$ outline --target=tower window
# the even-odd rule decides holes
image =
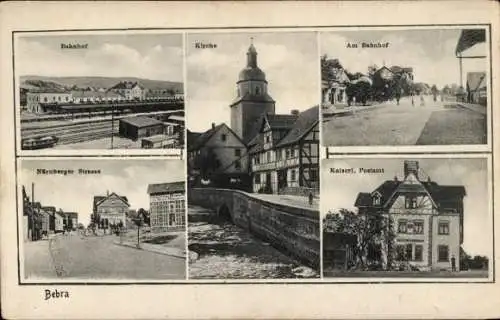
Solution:
[[[260,95],[260,87],[257,86],[255,91],[256,95]]]

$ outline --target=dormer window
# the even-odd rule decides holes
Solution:
[[[375,206],[379,206],[381,203],[381,198],[380,194],[377,193],[377,195],[376,193],[373,197],[373,205]]]

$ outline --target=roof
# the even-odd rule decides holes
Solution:
[[[477,89],[486,87],[486,84],[483,80],[485,79],[486,73],[484,72],[471,72],[467,73],[467,87],[471,90],[477,90]]]
[[[166,193],[181,192],[185,192],[185,183],[184,181],[181,181],[177,182],[162,183],[156,184],[149,184],[148,186],[147,193],[149,194]]]
[[[285,137],[278,143],[278,147],[297,142],[299,140],[306,134],[318,123],[319,117],[319,107],[315,106],[304,111],[300,113],[296,121],[291,129]]]
[[[256,95],[249,92],[246,92],[242,97],[238,97],[232,102],[230,106],[232,106],[240,102],[241,101],[263,102],[275,102],[271,96],[267,93],[259,95]]]
[[[188,129],[186,133],[187,139],[187,145],[190,146],[194,144],[198,138],[202,133],[197,132],[193,132]]]
[[[185,120],[184,116],[174,115],[172,115],[167,118],[170,120],[184,121]]]
[[[124,122],[132,125],[138,127],[145,127],[159,125],[163,125],[163,122],[159,121],[159,120],[143,116],[139,116],[135,117],[129,117],[120,119],[120,122]]]
[[[117,196],[119,198],[123,201],[128,205],[129,205],[127,197],[118,195],[114,192],[106,196],[94,196],[93,202],[93,206],[95,210],[96,206],[113,195]],[[64,214],[69,214],[67,213],[66,213]]]
[[[135,87],[135,86],[139,86],[142,90],[143,89],[141,85],[140,85],[136,82],[126,81],[122,81],[120,82],[111,88],[112,89],[131,89]]]
[[[465,186],[453,186],[439,185],[433,181],[420,181],[425,190],[429,193],[433,201],[441,208],[456,209],[458,210],[457,203],[457,199],[461,199],[466,195]],[[359,207],[373,207],[372,194],[378,192],[381,197],[381,207],[388,201],[401,184],[404,181],[392,180],[387,180],[371,193],[362,192],[358,193],[354,206]],[[403,191],[413,191],[408,189]],[[411,187],[413,186],[407,185]]]
[[[209,141],[212,136],[222,128],[226,127],[228,131],[234,135],[244,146],[245,144],[238,136],[233,130],[224,123],[220,123],[222,124],[217,125],[210,129],[202,133],[198,133],[188,132],[188,151],[193,151],[197,150],[201,148]],[[189,140],[190,138],[192,142],[190,144]]]
[[[466,29],[461,32],[455,51],[455,53],[457,56],[464,51],[470,48],[476,44],[486,41],[486,33],[485,29]]]
[[[73,97],[77,97],[81,98],[86,97],[98,97],[102,98],[107,97],[113,98],[114,97],[123,97],[123,96],[115,92],[109,91],[104,92],[100,91],[90,91],[76,90],[72,90],[71,93]]]
[[[269,124],[272,129],[276,129],[281,128],[291,129],[293,125],[296,121],[298,117],[298,113],[297,115],[289,114],[267,114],[266,117]]]
[[[42,93],[53,94],[71,94],[71,93],[62,89],[46,88],[39,88],[37,89],[29,89],[28,95],[29,94],[38,94]]]

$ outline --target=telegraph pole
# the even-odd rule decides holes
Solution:
[[[111,129],[111,149],[113,149],[113,145],[114,129],[114,110],[115,106],[113,103],[112,108],[112,115],[111,120],[112,124]]]

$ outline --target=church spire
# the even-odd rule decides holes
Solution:
[[[250,46],[247,52],[247,67],[253,68],[257,68],[257,52],[253,44],[253,37],[251,37],[250,40]]]

